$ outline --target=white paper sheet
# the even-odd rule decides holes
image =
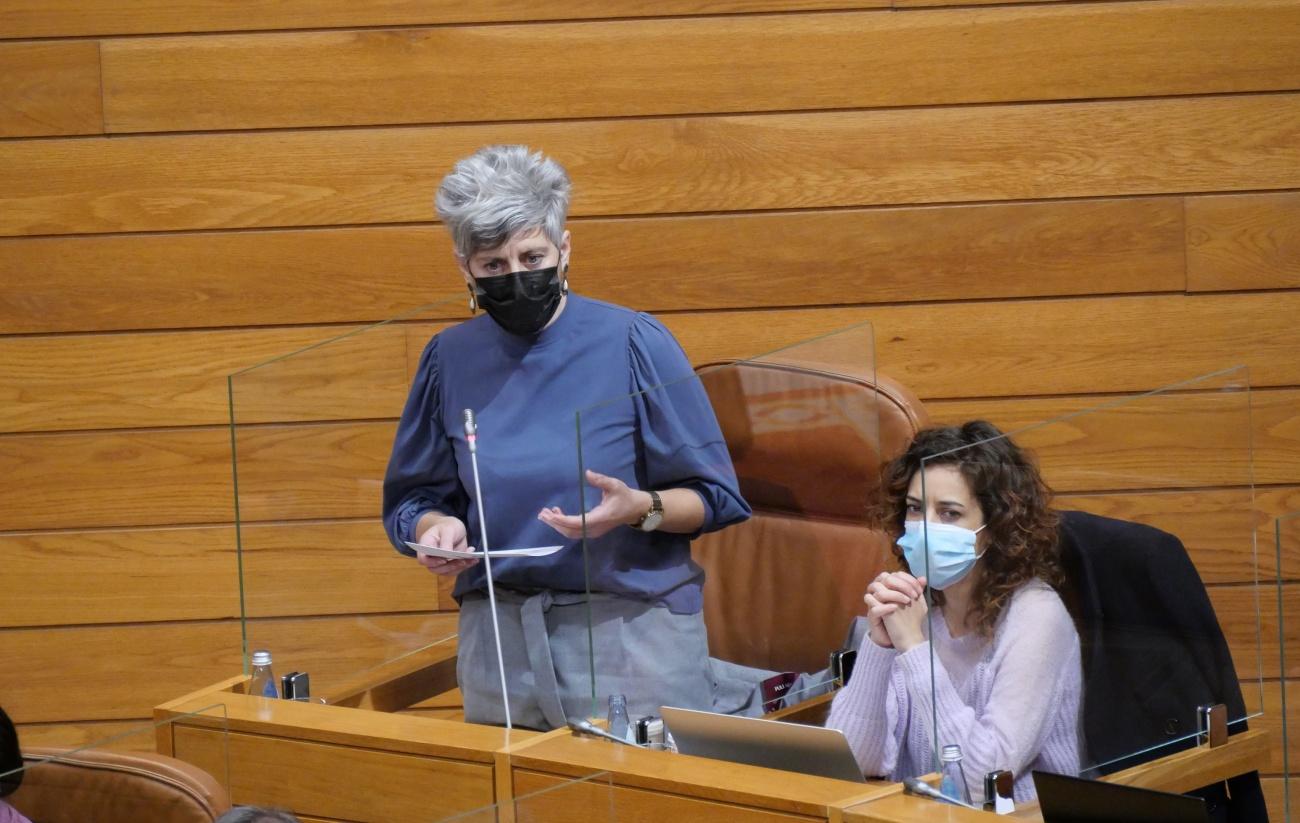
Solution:
[[[406,545],[421,555],[437,557],[450,560],[477,559],[482,559],[485,554],[481,551],[465,552],[436,548],[412,542],[406,540]],[[562,549],[562,545],[492,550],[487,554],[493,559],[500,557],[542,557],[551,555]]]

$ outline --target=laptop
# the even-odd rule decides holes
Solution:
[[[1044,823],[1210,823],[1211,819],[1205,801],[1199,798],[1088,779],[1035,771],[1032,774]]]
[[[855,782],[866,782],[842,731],[832,729],[749,717],[742,717],[666,706],[661,709],[662,718],[680,753]]]

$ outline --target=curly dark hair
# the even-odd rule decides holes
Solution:
[[[880,499],[874,512],[876,524],[896,538],[904,532],[908,488],[914,474],[924,466],[955,465],[968,483],[983,512],[987,526],[989,551],[982,558],[982,572],[975,585],[969,618],[976,632],[988,637],[1015,590],[1030,580],[1038,577],[1060,591],[1065,579],[1058,546],[1058,515],[1050,506],[1052,494],[1030,456],[989,422],[978,420],[955,426],[931,428],[918,432],[905,452],[884,466]],[[896,543],[892,549],[902,568],[910,571],[901,549]],[[943,605],[942,592],[931,590],[934,602]]]

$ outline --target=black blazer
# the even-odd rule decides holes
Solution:
[[[1068,582],[1062,595],[1075,618],[1080,634],[1084,683],[1082,729],[1089,763],[1103,764],[1096,770],[1103,775],[1195,745],[1193,739],[1172,742],[1191,735],[1197,730],[1196,707],[1204,704],[1225,703],[1230,720],[1245,717],[1245,706],[1228,648],[1203,584],[1179,538],[1152,527],[1073,511],[1061,513],[1060,546]],[[1218,819],[1232,821],[1268,821],[1257,771],[1196,792],[1212,802]],[[1245,721],[1229,725],[1230,734],[1246,729]]]

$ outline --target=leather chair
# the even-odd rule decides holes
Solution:
[[[890,537],[867,526],[867,511],[878,486],[881,462],[901,453],[929,419],[916,396],[900,384],[866,370],[837,369],[838,374],[803,364],[746,361],[702,366],[698,372],[723,430],[743,494],[754,511],[748,522],[700,537],[693,544],[693,558],[706,570],[704,613],[712,657],[768,670],[813,672],[826,668],[830,652],[841,647],[853,618],[865,612],[862,595],[869,580],[893,562]]]
[[[211,823],[232,807],[227,792],[211,775],[185,762],[161,755],[94,750],[34,748],[25,750],[23,756],[27,768],[20,788],[6,800],[35,823]]]

